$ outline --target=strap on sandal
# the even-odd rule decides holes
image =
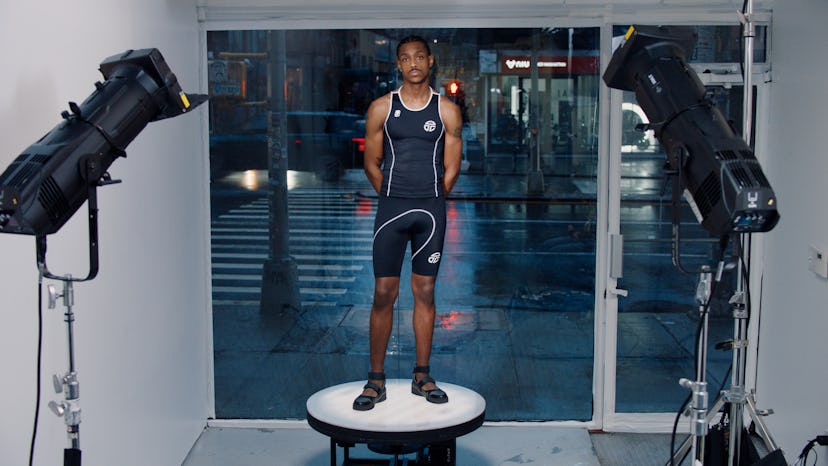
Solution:
[[[425,385],[429,383],[434,383],[436,387],[436,382],[432,377],[428,376],[427,376],[422,379],[418,381],[415,382],[420,389]],[[426,392],[432,392],[440,389],[433,389]]]
[[[377,394],[374,398],[380,396],[383,390],[384,386],[382,388],[371,380],[377,380],[384,381],[386,380],[386,376],[384,372],[368,372],[368,382],[364,385],[363,389],[370,389],[374,390]],[[364,397],[368,397],[368,395],[360,395]]]

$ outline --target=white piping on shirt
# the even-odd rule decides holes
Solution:
[[[391,92],[399,95],[401,103],[405,109],[416,112],[421,111],[427,108],[430,103],[432,98],[436,95],[436,91],[430,87],[431,94],[429,100],[420,108],[415,109],[407,106],[404,101],[400,92],[403,86],[399,87],[401,88]]]
[[[444,137],[446,129],[443,121],[442,116],[440,111],[441,99],[438,98],[438,116],[441,122],[441,133],[435,142],[434,146],[432,163],[434,175],[434,179],[435,197],[439,197],[439,183],[437,171],[437,149],[439,145],[439,141]]]
[[[389,169],[389,178],[387,184],[387,191],[386,195],[389,196],[391,188],[391,183],[393,176],[393,171],[395,160],[395,151],[393,145],[393,141],[388,132],[387,127],[387,123],[390,117],[393,106],[393,91],[390,95],[390,101],[388,113],[386,117],[385,121],[383,125],[384,132],[384,136],[388,139],[389,145],[391,149],[391,165]]]

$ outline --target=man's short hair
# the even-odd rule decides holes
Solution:
[[[399,56],[401,47],[405,44],[414,42],[418,42],[422,43],[425,47],[428,55],[431,55],[431,51],[428,43],[423,37],[416,35],[411,35],[404,38],[399,42],[397,46],[396,51],[397,56]]]

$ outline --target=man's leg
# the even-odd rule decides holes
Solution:
[[[413,327],[415,338],[415,346],[416,366],[429,366],[436,311],[434,295],[436,276],[429,276],[412,273],[412,290],[414,299],[413,322]],[[432,390],[438,387],[432,383],[428,383],[421,387],[425,390]],[[418,382],[429,374],[416,373],[415,377]]]
[[[370,316],[369,340],[371,372],[384,372],[384,361],[393,325],[393,307],[399,292],[399,277],[377,277],[375,281],[374,299]],[[363,395],[376,396],[377,394],[373,389],[367,388],[363,391]],[[384,381],[375,380],[370,380],[382,388]]]

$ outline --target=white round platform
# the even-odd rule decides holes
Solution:
[[[309,423],[314,429],[333,438],[361,443],[372,441],[389,441],[393,442],[428,441],[433,437],[437,439],[454,438],[470,432],[482,425],[485,412],[485,400],[477,393],[467,388],[444,382],[438,382],[438,387],[448,394],[449,402],[442,404],[429,403],[424,397],[411,394],[411,380],[390,379],[386,381],[387,399],[368,411],[357,411],[352,408],[354,399],[362,393],[366,381],[357,381],[329,387],[313,394],[306,402]]]

